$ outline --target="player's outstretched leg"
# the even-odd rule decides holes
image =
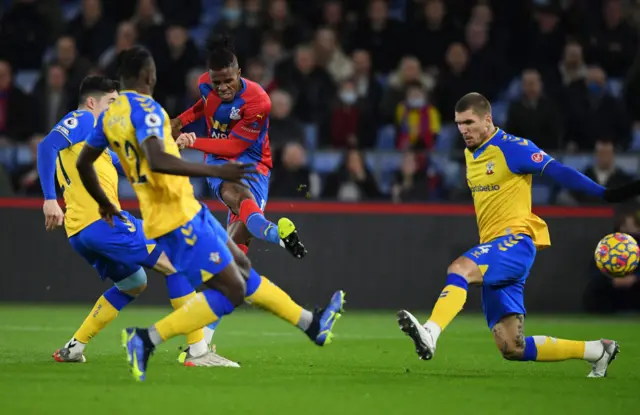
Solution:
[[[146,329],[142,328],[127,328],[122,333],[122,341],[127,353],[128,360],[132,374],[136,380],[143,381],[146,375],[148,359],[159,344],[179,335],[185,335],[216,321],[221,317],[230,313],[242,302],[242,298],[232,301],[218,290],[208,289],[197,294],[189,301],[169,315]]]
[[[240,367],[237,363],[218,355],[211,346],[212,330],[207,339],[207,327],[203,328],[199,328],[193,332],[187,335],[187,340],[188,346],[184,352],[180,353],[178,361],[186,366],[211,367]],[[190,300],[195,297],[196,293],[188,281],[186,277],[179,273],[175,273],[165,277],[165,279],[171,303],[174,309],[178,309]]]
[[[253,236],[259,239],[279,245],[285,248],[296,258],[301,258],[305,256],[307,252],[300,240],[295,226],[291,220],[287,218],[281,218],[277,225],[266,219],[262,211],[256,202],[251,198],[246,198],[239,204],[239,217]]]
[[[554,338],[546,336],[524,336],[524,314],[504,316],[492,329],[493,336],[497,346],[505,359],[513,361],[555,362],[573,359],[584,360],[592,364],[592,369],[588,376],[595,378],[606,376],[608,368],[619,352],[619,345],[616,341],[603,339],[591,341],[578,341]]]
[[[235,308],[243,303],[246,290],[246,284],[237,266],[232,260],[230,253],[226,250],[224,244],[216,243],[213,239],[202,244],[200,248],[202,252],[195,252],[199,255],[213,248],[219,250],[218,262],[224,267],[219,273],[214,266],[208,271],[209,277],[204,282],[208,289],[195,295],[182,306],[166,317],[147,329],[139,328],[128,328],[122,332],[122,341],[125,348],[132,375],[137,381],[145,380],[148,361],[156,346],[178,335],[186,335],[217,321],[225,315],[230,314]],[[203,270],[207,264],[204,260],[203,263],[193,265],[194,269]],[[210,260],[208,255],[206,261]]]
[[[412,339],[417,353],[420,359],[429,360],[434,356],[439,335],[457,315],[462,309],[466,302],[469,283],[482,283],[482,275],[477,265],[466,257],[460,257],[449,266],[446,284],[439,297],[433,309],[429,320],[423,325],[407,310],[398,311],[397,318],[400,329]]]
[[[120,311],[134,300],[146,287],[147,277],[144,269],[140,268],[138,271],[126,278],[116,283],[116,285],[107,290],[97,301],[94,306],[72,338],[61,348],[54,352],[53,357],[57,362],[66,363],[86,363],[86,358],[84,354],[84,350],[89,341],[104,329],[109,323],[115,319]]]
[[[335,292],[327,305],[323,309],[318,309],[313,312],[305,309],[292,300],[290,296],[276,285],[265,277],[259,275],[252,267],[247,282],[246,302],[270,312],[300,329],[317,345],[323,346],[331,343],[333,335],[333,327],[343,312],[345,301],[345,294],[342,290]]]

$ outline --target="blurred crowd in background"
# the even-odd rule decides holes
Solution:
[[[564,163],[576,167],[603,185],[623,183],[637,175],[640,161],[640,93],[640,62],[638,51],[640,1],[622,0],[104,0],[3,0],[0,24],[0,162],[4,169],[0,194],[41,195],[35,161],[37,144],[64,113],[76,108],[78,86],[85,75],[99,72],[115,78],[117,54],[137,43],[147,45],[157,61],[158,81],[155,97],[173,118],[198,100],[197,78],[205,69],[204,43],[211,33],[227,33],[233,37],[244,76],[261,84],[271,95],[270,139],[275,159],[270,198],[317,198],[348,201],[391,200],[395,202],[470,201],[462,163],[462,143],[453,120],[455,101],[470,91],[481,92],[492,101],[495,123],[509,132],[530,139]],[[598,203],[560,190],[543,178],[534,182],[534,203]],[[199,197],[211,197],[203,181],[194,181]],[[206,135],[203,121],[190,127],[200,135]],[[134,196],[123,182],[121,197]],[[201,162],[202,155],[187,151],[186,156]]]

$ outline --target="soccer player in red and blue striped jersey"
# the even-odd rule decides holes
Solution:
[[[232,239],[246,254],[252,236],[284,247],[297,258],[305,257],[306,249],[300,241],[294,224],[288,218],[281,218],[276,225],[265,218],[263,212],[267,202],[272,163],[268,132],[271,103],[269,96],[259,84],[241,77],[241,71],[230,41],[227,37],[217,36],[208,42],[209,55],[208,59],[209,71],[200,77],[201,100],[172,121],[173,133],[177,137],[181,128],[202,117],[206,118],[209,138],[198,138],[193,144],[183,141],[178,143],[204,152],[207,164],[222,164],[231,162],[256,163],[257,172],[244,186],[214,178],[207,179],[209,185],[216,195],[229,209],[227,229]]]

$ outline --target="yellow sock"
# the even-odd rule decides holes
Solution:
[[[433,309],[431,316],[429,320],[435,323],[443,330],[455,317],[462,309],[466,301],[467,295],[467,290],[455,285],[446,285]]]
[[[176,298],[170,300],[172,307],[176,310],[180,309],[183,305],[196,296],[196,292],[192,292],[182,297]],[[202,328],[198,328],[196,331],[190,332],[187,336],[187,343],[190,345],[200,342],[204,339],[204,331]],[[199,326],[199,327],[203,327],[205,325]]]
[[[293,325],[297,325],[300,320],[303,310],[301,306],[294,302],[288,294],[278,287],[265,277],[261,275],[261,281],[255,292],[246,298],[247,302],[253,305],[264,309],[285,320]]]
[[[558,339],[546,336],[533,336],[537,351],[536,361],[545,362],[550,362],[561,361],[571,359],[583,359],[585,352],[585,342],[561,339]]]
[[[93,308],[80,327],[74,335],[75,339],[80,342],[86,344],[101,331],[112,321],[117,317],[119,310],[106,299],[104,295],[98,299]]]
[[[167,340],[178,335],[190,333],[191,335],[197,331],[202,332],[201,328],[220,319],[213,311],[209,305],[203,293],[198,293],[193,296],[189,302],[178,308],[172,313],[154,325],[157,332],[163,340]]]

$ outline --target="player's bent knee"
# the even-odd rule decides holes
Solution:
[[[468,258],[462,256],[453,261],[449,266],[447,270],[447,274],[455,274],[459,275],[464,278],[470,284],[475,284],[482,283],[483,277],[478,265]]]
[[[132,296],[137,296],[146,289],[147,285],[147,276],[145,271],[143,268],[139,268],[137,271],[125,278],[115,283],[115,285],[120,291]]]
[[[138,287],[130,290],[120,290],[124,293],[133,297],[137,297],[139,295],[147,288],[147,284],[145,284],[143,285]]]
[[[169,259],[165,252],[162,252],[159,257],[158,260],[154,266],[153,269],[161,273],[166,276],[167,275],[171,275],[177,272],[177,271]]]

